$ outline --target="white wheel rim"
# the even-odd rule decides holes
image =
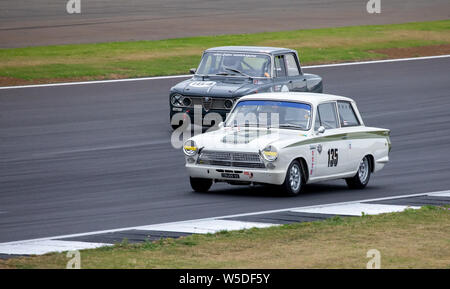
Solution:
[[[367,180],[369,173],[369,166],[368,159],[365,157],[360,163],[358,172],[359,180],[364,184]]]
[[[301,183],[301,177],[299,165],[295,164],[291,167],[289,174],[289,180],[290,186],[293,191],[298,191],[300,187]]]

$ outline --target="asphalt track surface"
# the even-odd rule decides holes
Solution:
[[[168,120],[168,88],[181,79],[166,79],[65,86],[24,88],[0,90],[0,242],[28,239],[218,216],[259,211],[444,190],[450,189],[449,159],[450,127],[450,58],[316,68],[306,71],[324,76],[325,92],[354,97],[367,125],[390,128],[392,132],[392,144],[391,161],[384,170],[372,177],[368,187],[361,191],[348,190],[343,180],[307,186],[305,194],[292,198],[280,196],[278,192],[259,187],[251,188],[216,184],[209,193],[193,193],[190,188],[182,152],[171,147]]]
[[[368,14],[366,8],[367,0],[229,0],[225,1],[193,0],[81,0],[81,14],[67,14],[66,9],[67,0],[1,0],[0,5],[0,48],[58,44],[161,39],[191,36],[244,33],[358,25],[384,24],[436,20],[448,19],[450,15],[450,2],[446,0],[381,0],[381,14]]]

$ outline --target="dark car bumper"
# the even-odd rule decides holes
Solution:
[[[215,124],[217,125],[217,122],[221,122],[225,120],[227,115],[231,111],[224,109],[213,109],[206,111],[203,107],[201,110],[201,115],[197,109],[194,113],[194,108],[190,107],[187,108],[183,107],[176,107],[174,111],[174,106],[170,106],[170,120],[172,125],[178,125],[177,120],[180,120],[181,117],[183,121],[190,120],[191,123],[194,123],[194,121],[199,121],[201,120],[203,126],[211,126]],[[174,116],[179,114],[177,118],[174,119]],[[195,113],[198,113],[197,120]],[[212,119],[213,123],[210,123]],[[220,115],[220,118],[217,116]],[[206,115],[206,120],[205,118]]]

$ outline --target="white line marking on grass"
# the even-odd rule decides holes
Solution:
[[[118,82],[131,82],[136,81],[155,80],[168,79],[183,78],[187,78],[193,75],[174,75],[172,76],[161,76],[153,77],[133,78],[110,80],[102,80],[92,81],[76,82],[56,83],[31,85],[13,86],[0,87],[0,90],[26,88],[48,87],[78,85],[91,84],[113,83]],[[303,66],[302,69],[321,68],[356,65],[384,63],[405,61],[424,60],[443,58],[450,57],[450,54],[446,55],[441,55],[420,57],[406,58],[392,59],[380,60],[368,61],[352,62],[329,64],[307,66]]]

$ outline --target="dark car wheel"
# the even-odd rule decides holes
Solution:
[[[210,188],[212,185],[212,181],[211,179],[195,178],[190,177],[190,182],[192,189],[196,192],[207,192]]]
[[[298,161],[294,160],[290,165],[287,171],[284,183],[283,182],[282,186],[284,190],[287,195],[292,196],[298,195],[301,191],[303,187],[303,183],[302,170],[300,163]]]
[[[371,173],[371,167],[370,163],[369,158],[370,157],[366,156],[361,160],[357,173],[354,177],[345,179],[347,184],[349,188],[354,189],[361,189],[365,188],[368,183],[370,179]]]

